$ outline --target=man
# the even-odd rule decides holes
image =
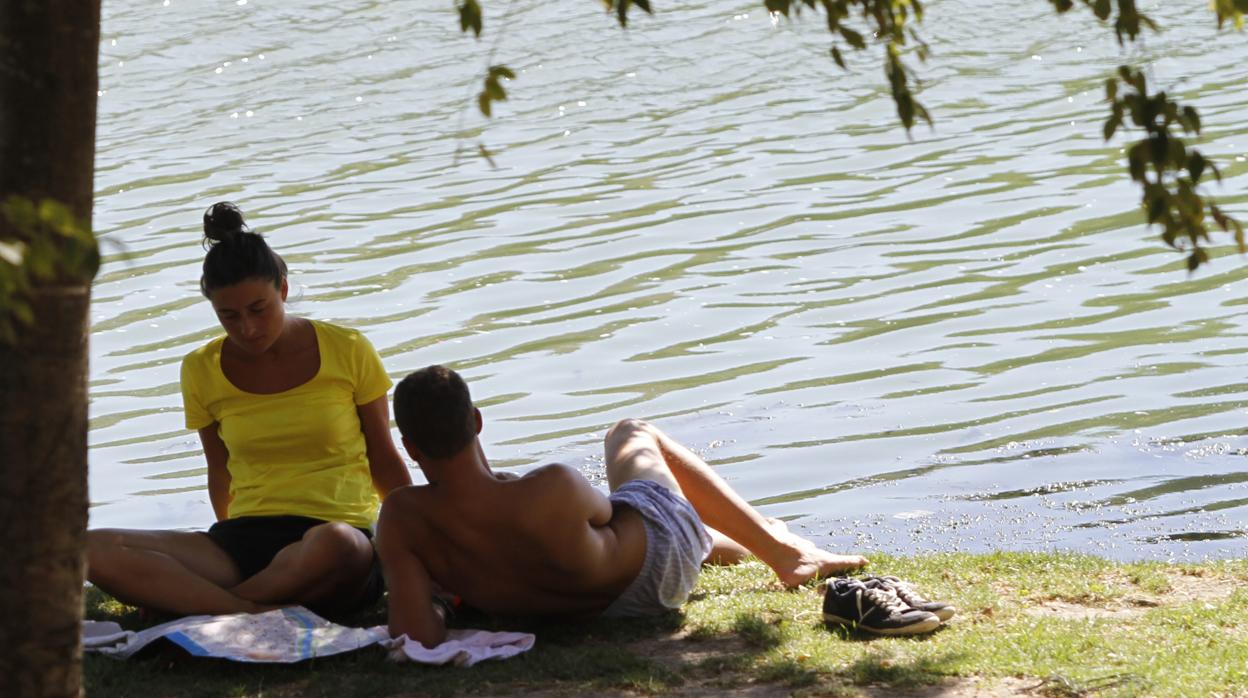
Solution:
[[[389,591],[389,628],[392,636],[405,635],[431,648],[445,639],[445,617],[432,602],[435,589],[453,590],[469,605],[490,613],[527,616],[654,615],[679,606],[687,598],[704,560],[737,560],[748,550],[772,568],[786,587],[868,564],[864,557],[834,555],[787,531],[781,522],[765,519],[736,494],[704,461],[651,425],[637,420],[622,420],[606,433],[605,452],[610,498],[594,488],[575,468],[559,464],[546,465],[517,478],[493,473],[477,439],[483,422],[460,375],[441,366],[431,366],[406,377],[395,390],[395,415],[407,452],[417,461],[430,484],[397,489],[386,498],[379,521],[377,542]]]

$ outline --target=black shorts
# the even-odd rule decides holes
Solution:
[[[248,579],[267,567],[278,553],[288,545],[300,541],[306,532],[312,528],[328,522],[315,518],[289,515],[279,516],[246,516],[215,522],[205,534],[225,552],[237,566],[242,580]],[[345,606],[335,605],[311,609],[315,611],[343,612],[366,607],[376,603],[385,591],[379,558],[375,550],[365,593],[356,602]],[[361,528],[356,528],[371,540],[372,531]]]

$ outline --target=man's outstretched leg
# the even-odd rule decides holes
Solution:
[[[710,557],[730,558],[732,540],[750,551],[773,569],[786,587],[794,587],[816,576],[830,576],[836,573],[865,566],[868,562],[863,556],[833,554],[771,522],[756,511],[698,456],[649,423],[633,419],[621,421],[608,431],[605,441],[605,456],[609,487],[613,491],[626,481],[636,479],[652,480],[664,485],[690,502],[705,525],[731,539],[728,543],[716,538],[718,548],[712,551]]]

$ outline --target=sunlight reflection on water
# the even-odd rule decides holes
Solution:
[[[215,199],[237,200],[292,266],[296,313],[360,327],[379,349],[393,378],[433,362],[463,370],[486,413],[485,445],[499,464],[524,469],[554,457],[597,474],[600,434],[616,417],[647,416],[700,450],[748,497],[826,544],[861,549],[1071,548],[1123,557],[1231,557],[1245,554],[1244,431],[1244,261],[1219,246],[1215,263],[1192,278],[1141,224],[1116,143],[1100,141],[1102,78],[1122,58],[1110,32],[1037,3],[1006,33],[972,20],[990,6],[983,0],[933,2],[924,31],[934,50],[921,97],[939,120],[906,139],[873,60],[855,56],[848,74],[831,63],[819,21],[774,22],[754,4],[689,4],[619,28],[592,6],[518,2],[496,55],[519,73],[498,119],[487,124],[469,110],[489,45],[459,36],[451,11],[397,16],[386,4],[357,0],[329,4],[105,3],[95,221],[109,255],[95,290],[92,345],[92,525],[201,527],[211,520],[197,440],[182,428],[177,362],[220,330],[197,291],[200,212]],[[1248,218],[1244,203],[1246,42],[1158,3],[1167,31],[1126,56],[1156,56],[1155,77],[1203,108],[1205,152],[1219,159],[1226,182],[1213,192],[1226,208]],[[493,151],[497,169],[470,155],[479,140]],[[505,24],[487,16],[487,33]]]

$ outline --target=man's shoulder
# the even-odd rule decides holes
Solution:
[[[550,463],[534,469],[522,476],[521,480],[529,480],[533,482],[539,482],[564,485],[569,484],[575,485],[585,480],[584,476],[574,467],[560,463]]]
[[[386,502],[397,506],[406,503],[411,504],[430,500],[433,496],[433,488],[427,485],[408,485],[396,488],[386,496]],[[422,507],[415,507],[412,511],[419,515],[423,515],[426,510]]]

